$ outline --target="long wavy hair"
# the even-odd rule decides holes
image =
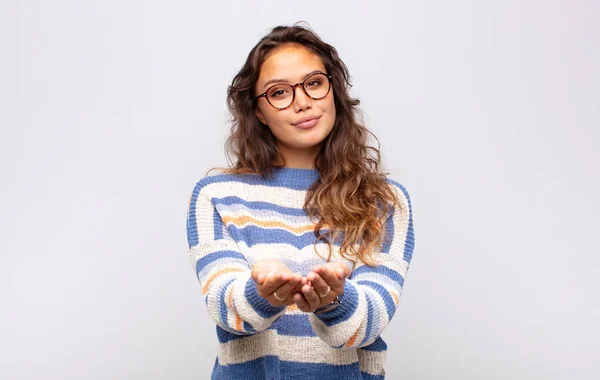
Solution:
[[[320,57],[327,71],[331,75],[336,113],[335,123],[332,130],[323,142],[322,147],[314,161],[321,177],[308,188],[303,208],[312,221],[318,219],[314,232],[316,239],[313,246],[317,254],[316,244],[320,241],[325,241],[330,249],[326,260],[330,262],[332,254],[332,242],[338,242],[340,255],[357,265],[357,259],[370,266],[378,265],[374,253],[387,240],[386,225],[395,205],[401,207],[398,197],[386,181],[386,174],[380,170],[381,157],[379,149],[368,145],[368,135],[374,136],[379,148],[379,141],[364,124],[359,100],[349,95],[351,75],[334,47],[326,43],[309,27],[301,26],[297,23],[292,26],[276,26],[252,48],[243,66],[234,78],[227,92],[227,103],[231,118],[231,130],[224,147],[229,167],[221,168],[225,174],[253,174],[271,178],[279,166],[273,164],[278,161],[285,161],[278,151],[276,138],[268,127],[259,120],[255,112],[257,105],[254,93],[262,63],[277,49],[287,45],[301,45]]]

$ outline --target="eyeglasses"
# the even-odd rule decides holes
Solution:
[[[295,87],[300,85],[303,89],[306,95],[315,100],[321,99],[327,96],[330,91],[332,76],[321,72],[319,72],[310,76],[303,81],[294,85],[288,84],[276,84],[268,88],[267,91],[255,97],[256,101],[261,97],[265,97],[270,105],[275,108],[281,110],[288,108],[293,102],[295,98]]]

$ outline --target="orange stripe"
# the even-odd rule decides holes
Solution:
[[[243,331],[242,328],[242,319],[238,316],[240,315],[236,314],[236,330],[239,331]]]
[[[233,298],[234,284],[232,284],[229,294],[228,298],[228,302],[231,309],[232,310],[234,311],[236,319],[236,323],[235,328],[238,331],[242,331],[242,320],[237,313],[237,312],[234,307],[233,300]]]
[[[210,285],[214,279],[221,275],[226,273],[237,272],[243,272],[244,270],[245,269],[237,268],[225,268],[215,273],[209,278],[205,284],[202,289],[204,296],[207,292]]]
[[[398,295],[395,294],[397,293],[391,292],[390,293],[391,295],[394,300],[394,301],[397,306],[399,302],[399,298]]]
[[[288,311],[297,311],[299,310],[297,304],[294,303],[294,304],[288,306]]]
[[[359,326],[359,328],[350,339],[346,345],[346,347],[349,347],[353,345],[358,335],[360,328]]]
[[[233,284],[229,293],[228,299],[229,305],[232,310],[235,310],[233,303],[232,294],[233,296]]]
[[[291,226],[291,225],[276,221],[262,221],[249,216],[232,217],[230,216],[223,216],[222,219],[225,224],[229,224],[231,223],[237,226],[240,226],[245,224],[250,223],[257,226],[271,228],[275,227],[280,228],[296,233],[303,233],[308,232],[314,230],[315,224],[310,224],[298,227]],[[323,228],[326,228],[325,224]]]
[[[235,329],[238,331],[242,331],[242,320],[237,313],[237,312],[234,307],[233,302],[233,291],[234,285],[232,285],[229,293],[228,300],[230,307],[235,313],[236,320],[236,324]]]

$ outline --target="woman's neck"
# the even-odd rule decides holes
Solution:
[[[276,159],[275,164],[279,166],[283,165],[285,161],[285,167],[299,169],[316,169],[315,164],[315,160],[320,149],[320,144],[306,149],[293,149],[280,143],[278,145],[278,151],[279,155]]]

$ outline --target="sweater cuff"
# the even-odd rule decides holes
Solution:
[[[246,283],[245,290],[245,296],[248,302],[260,317],[265,318],[269,318],[274,316],[283,311],[287,306],[272,306],[266,299],[262,297],[258,294],[255,281],[250,277]]]
[[[346,279],[344,286],[343,295],[339,295],[341,301],[340,305],[332,310],[319,314],[314,313],[312,314],[328,326],[332,326],[347,320],[352,316],[358,307],[359,294],[355,284],[350,280]]]

